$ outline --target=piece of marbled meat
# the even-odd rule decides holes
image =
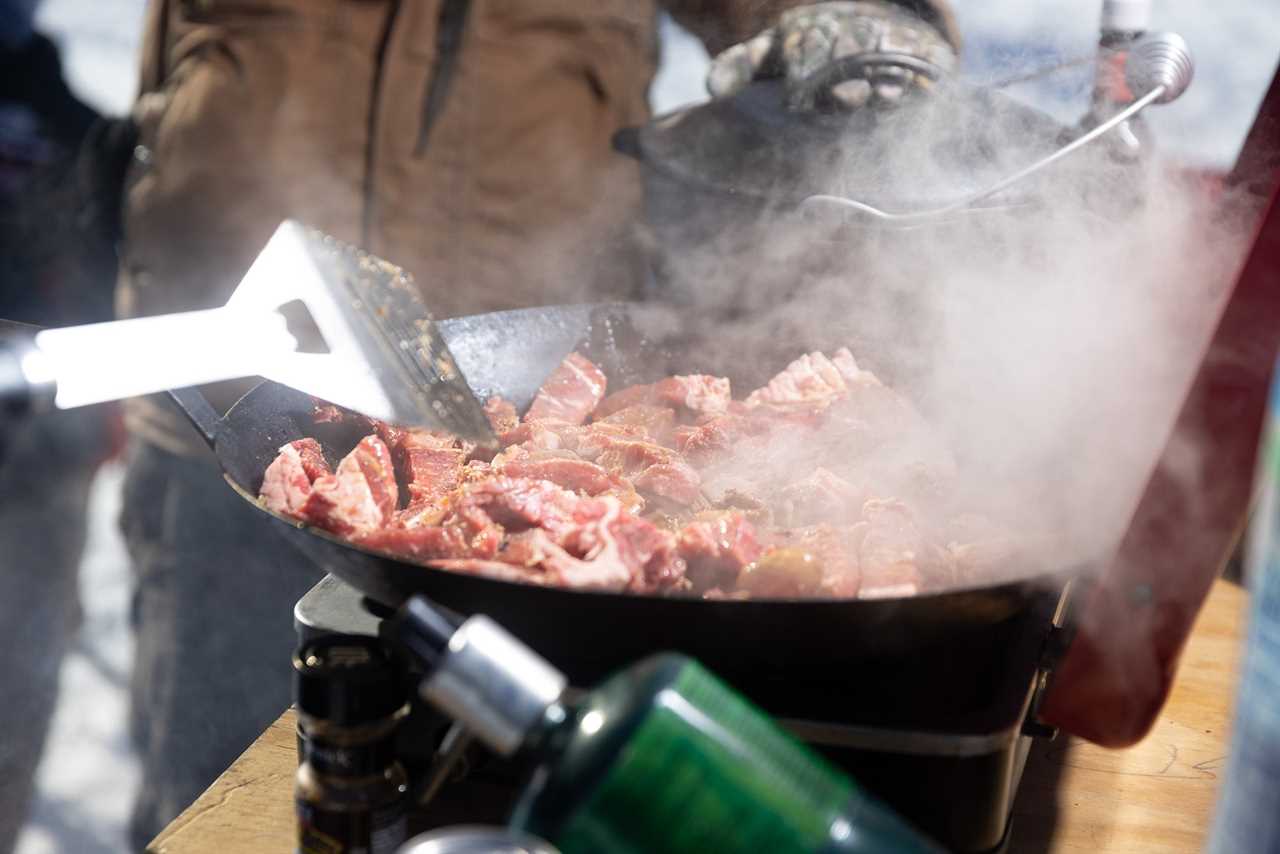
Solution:
[[[507,477],[549,481],[566,489],[592,496],[603,494],[620,486],[622,482],[597,464],[584,460],[565,457],[536,457],[532,454],[504,461],[497,470]]]
[[[686,574],[698,592],[713,588],[729,588],[734,585],[742,568],[758,559],[763,551],[758,541],[754,526],[738,512],[729,511],[705,514],[681,528],[678,534],[678,552],[687,564]]]
[[[519,423],[519,417],[514,405],[499,396],[493,396],[488,399],[484,405],[484,411],[495,434],[499,436],[516,428]]]
[[[604,397],[607,381],[602,371],[586,358],[575,352],[566,357],[538,391],[524,419],[529,422],[551,419],[576,424],[583,424]]]
[[[595,412],[597,420],[609,417],[623,409],[637,405],[652,405],[672,408],[686,415],[711,415],[726,411],[731,401],[731,387],[729,379],[708,375],[675,375],[652,384],[632,386],[613,394],[601,401]]]
[[[855,527],[858,531],[856,548],[861,575],[861,583],[858,593],[859,598],[895,598],[915,595],[921,589],[923,582],[920,564],[925,557],[926,544],[913,513],[903,502],[895,500],[872,500],[865,503],[861,520]]]
[[[294,518],[302,518],[302,510],[310,496],[314,480],[332,473],[318,442],[310,437],[288,443],[279,449],[278,455],[265,472],[260,495],[267,509]]]
[[[778,524],[786,527],[810,525],[823,522],[840,523],[854,522],[858,519],[865,503],[871,496],[848,481],[823,467],[817,467],[809,476],[786,486],[778,491],[775,506],[775,518]]]
[[[345,535],[376,529],[390,521],[397,508],[398,492],[393,464],[390,453],[383,441],[376,436],[368,436],[361,440],[332,473],[316,479],[299,515],[308,522],[333,533]]]
[[[671,443],[676,422],[676,411],[670,407],[647,404],[636,404],[621,409],[606,417],[593,422],[592,426],[608,424],[637,428],[643,431],[646,438],[669,447]]]
[[[872,373],[859,369],[848,348],[841,348],[830,358],[820,352],[805,354],[791,363],[765,386],[752,392],[745,400],[747,406],[804,404],[818,408],[822,408],[847,395],[851,385],[880,384]]]

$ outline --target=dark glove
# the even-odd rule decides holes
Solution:
[[[871,103],[896,101],[913,87],[926,85],[939,72],[950,72],[956,64],[956,50],[939,29],[905,7],[883,0],[858,0],[854,2],[825,2],[796,7],[781,15],[777,24],[747,41],[726,49],[714,59],[706,83],[713,98],[733,94],[755,79],[784,77],[789,87],[788,106],[794,109],[813,109],[820,99],[830,99],[830,105],[853,109]],[[868,65],[865,74],[827,88],[820,85],[824,70],[840,59],[876,56],[905,58],[900,62],[876,62]]]
[[[114,318],[113,297],[118,266],[116,248],[122,237],[122,215],[125,174],[135,146],[136,130],[129,119],[101,118],[93,123],[73,152],[63,152],[55,160],[39,168],[10,200],[0,208],[0,316],[52,327],[97,322]]]

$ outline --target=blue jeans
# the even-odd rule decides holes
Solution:
[[[131,842],[138,851],[195,799],[291,702],[292,652],[296,642],[292,618],[294,603],[323,576],[276,531],[273,523],[227,486],[212,458],[182,458],[140,439],[131,445],[123,497],[122,526],[136,578],[134,611],[136,649],[131,698],[131,725],[143,768],[142,783],[130,830]]]

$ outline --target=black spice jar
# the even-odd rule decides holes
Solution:
[[[331,854],[392,854],[407,837],[408,779],[395,754],[397,729],[407,713],[407,693],[402,668],[377,638],[335,635],[308,642],[295,653],[295,701],[298,714],[301,763],[296,776],[295,801],[298,826],[298,851]]]

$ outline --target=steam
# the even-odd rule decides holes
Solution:
[[[717,317],[714,328],[700,330],[700,366],[733,376],[738,397],[804,351],[849,346],[858,362],[913,401],[955,455],[961,501],[1039,548],[1030,564],[1045,569],[1104,562],[1123,534],[1197,368],[1242,254],[1242,224],[1210,217],[1205,193],[1157,157],[1144,164],[1119,165],[1102,143],[1080,152],[1037,181],[1001,197],[1011,208],[908,229],[890,229],[832,218],[816,220],[773,211],[732,221],[686,223],[693,235],[665,259],[677,302]],[[957,127],[952,105],[941,104],[910,115],[881,143],[851,137],[836,158],[814,158],[807,183],[870,202],[892,199],[899,209],[944,204],[1032,161],[1045,151],[1039,127],[1020,118],[990,120],[981,140]],[[781,461],[803,454],[774,443],[768,452]],[[1199,447],[1184,447],[1180,452],[1195,460]],[[780,197],[796,188],[777,186]]]

